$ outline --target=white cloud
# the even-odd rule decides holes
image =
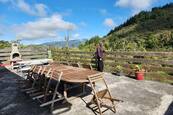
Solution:
[[[22,39],[27,39],[31,40],[38,39],[42,39],[47,37],[48,38],[53,38],[57,37],[57,36],[56,32],[53,32],[49,31],[51,32],[47,31],[49,32],[44,31],[40,31],[40,30],[35,31],[31,30],[32,31],[28,31],[22,32],[17,35],[17,39],[21,40]]]
[[[30,14],[33,14],[34,13],[33,9],[32,11],[30,5],[25,2],[22,0],[18,0],[16,6],[17,4],[17,7],[21,9],[21,10]]]
[[[44,4],[35,4],[35,8],[37,13],[38,13],[39,16],[46,16],[47,14],[47,10],[46,12],[47,6]]]
[[[25,0],[17,0],[16,5],[20,10],[21,8],[21,11],[25,12],[31,15],[40,16],[46,16],[47,15],[46,8],[47,10],[47,6],[43,4],[39,3],[40,4],[35,4],[32,6],[24,1]]]
[[[35,39],[50,38],[57,37],[57,33],[60,31],[62,31],[73,30],[77,28],[76,25],[70,22],[64,21],[62,17],[60,15],[56,14],[55,14],[50,17],[42,18],[36,21],[30,22],[20,25],[18,25],[14,26],[14,29],[17,34],[17,39]]]
[[[30,15],[39,16],[46,16],[47,14],[47,9],[48,7],[44,4],[39,3],[35,4],[32,5],[26,2],[24,1],[26,0],[0,0],[1,4],[2,3],[12,4],[14,6],[12,7],[18,8],[23,12],[24,12]]]
[[[150,7],[155,0],[117,0],[115,4],[115,6],[123,7],[128,8],[132,8],[132,9],[134,13],[138,13],[139,11],[144,10]]]
[[[116,26],[116,25],[113,19],[109,18],[106,18],[104,21],[104,25],[108,27],[112,27],[111,28]]]
[[[76,33],[75,35],[74,33],[74,38],[79,38],[80,34]]]

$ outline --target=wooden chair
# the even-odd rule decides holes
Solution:
[[[44,72],[43,72],[45,80],[44,78],[44,84],[42,86],[43,89],[42,92],[37,95],[36,94],[32,96],[34,97],[32,98],[33,100],[38,99],[44,97],[44,92],[45,92],[49,81],[51,76],[52,76],[52,74],[53,70],[51,66],[48,67],[47,66]]]
[[[90,64],[81,64],[82,67],[85,68],[92,70],[93,70],[92,65]]]
[[[32,99],[35,99],[39,101],[40,103],[40,107],[45,107],[43,106],[51,105],[51,111],[53,111],[54,107],[54,103],[61,100],[65,99],[64,96],[61,95],[58,91],[58,89],[62,75],[64,73],[57,71],[55,71],[51,70],[53,71],[49,73],[50,77],[46,87],[45,93],[44,91],[43,94]],[[54,88],[51,87],[52,80],[53,81],[55,82],[56,80],[56,83]]]
[[[70,63],[71,66],[76,67],[80,67],[80,64],[78,63]]]
[[[30,79],[32,76],[33,72],[36,67],[34,64],[32,67],[31,65],[31,67],[28,71],[26,75],[26,79],[18,80],[18,84],[20,84],[20,88],[26,88],[30,83],[31,85]]]
[[[31,92],[30,96],[33,97],[40,95],[41,93],[45,91],[47,82],[48,82],[49,76],[50,72],[51,74],[52,68],[52,67],[48,65],[44,65],[46,66],[42,66],[42,69],[37,79],[37,84],[39,85],[35,88],[38,90],[36,90],[32,92]]]
[[[66,65],[70,65],[69,62],[58,62],[61,64]]]
[[[23,91],[29,94],[30,93],[36,90],[35,87],[37,80],[37,79],[39,76],[43,68],[42,66],[36,66],[32,72],[28,77],[27,79],[28,79],[31,85],[27,86],[28,87],[22,90]]]
[[[27,77],[27,79],[31,77],[33,73],[36,68],[36,65],[32,65],[34,66],[31,66],[31,68],[28,72]]]
[[[96,110],[99,110],[100,115],[103,115],[103,112],[109,109],[113,111],[115,114],[116,110],[115,106],[114,101],[116,101],[116,99],[113,99],[106,83],[106,82],[103,77],[103,73],[99,73],[97,74],[88,76],[88,79],[94,94],[93,95],[91,102],[86,105],[90,106],[91,104],[95,104],[97,108],[93,111],[99,112]],[[103,86],[104,83],[105,89],[102,89],[100,90],[96,88],[96,83],[103,83],[99,85]],[[102,108],[104,107],[107,109],[103,111],[100,109]]]

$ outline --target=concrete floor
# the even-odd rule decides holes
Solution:
[[[116,102],[116,104],[117,112],[115,113],[109,110],[104,113],[106,115],[114,115],[112,114],[121,115],[173,115],[173,85],[165,84],[157,82],[149,81],[136,81],[136,80],[121,76],[117,76],[107,73],[105,73],[105,78],[107,82],[113,96],[124,101],[125,102]],[[91,95],[87,95],[83,97],[73,100],[68,103],[64,104],[58,104],[56,105],[56,109],[51,113],[50,114],[49,109],[48,107],[42,108],[40,108],[38,102],[34,101],[28,96],[20,91],[19,87],[18,89],[17,79],[20,79],[20,77],[12,72],[5,69],[0,69],[0,115],[52,115],[52,114],[57,115],[61,114],[64,115],[93,115],[95,114],[90,108],[86,107],[86,103],[90,101],[91,97]],[[103,86],[99,87],[97,88],[103,88],[101,87]]]

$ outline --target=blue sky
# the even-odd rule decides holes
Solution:
[[[173,0],[0,0],[0,40],[5,40],[12,41],[10,40],[20,39],[22,43],[27,44],[38,44],[51,41],[57,41],[64,40],[64,37],[69,31],[70,35],[70,39],[88,39],[96,35],[103,36],[107,34],[111,29],[121,24],[129,18],[135,14],[136,14],[142,10],[150,10],[152,7],[165,5],[167,3],[173,2]]]

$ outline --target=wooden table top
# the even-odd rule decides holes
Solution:
[[[89,82],[88,80],[88,76],[91,75],[99,73],[98,71],[92,70],[89,69],[76,67],[64,65],[58,64],[53,64],[51,65],[55,72],[56,74],[56,71],[60,71],[64,73],[63,74],[61,80],[66,82],[79,83],[84,83]]]

